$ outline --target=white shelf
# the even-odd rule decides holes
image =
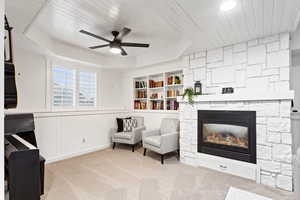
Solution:
[[[151,99],[151,98],[148,100],[153,101],[163,101],[164,99],[163,98],[159,99]]]
[[[144,110],[135,109],[134,111],[133,109],[133,112],[140,113],[165,113],[174,114],[178,114],[178,110],[152,110],[148,109]]]
[[[134,84],[136,81],[142,80],[146,81],[146,88],[135,88],[135,84],[134,85],[133,87],[134,95],[140,91],[144,92],[145,90],[147,93],[147,97],[149,98],[135,98],[135,95],[134,97],[134,101],[139,101],[147,103],[147,109],[143,110],[135,109],[133,110],[140,112],[146,112],[150,111],[157,112],[166,112],[170,113],[171,112],[178,113],[178,110],[167,110],[167,106],[169,101],[172,100],[172,102],[177,100],[177,97],[166,97],[169,90],[175,91],[174,92],[174,94],[182,93],[183,87],[183,70],[181,69],[177,69],[175,70],[162,73],[150,74],[146,76],[136,77],[135,76],[133,80]],[[177,84],[167,85],[168,81],[168,77],[171,77],[169,76],[173,76],[173,81],[175,81],[175,76],[178,76],[181,82],[181,84]],[[150,80],[152,80],[156,82],[159,81],[163,81],[163,87],[158,87],[150,88],[150,83],[149,85]],[[161,106],[160,105],[165,109],[161,110],[152,110],[151,107],[157,102],[159,108]],[[159,97],[163,96],[163,98],[151,99],[151,95],[156,93]],[[133,101],[133,107],[136,106],[138,107],[139,105],[135,105]]]
[[[177,97],[166,97],[166,99],[177,99]]]
[[[157,87],[153,88],[149,88],[149,90],[157,90],[164,89],[164,87]]]
[[[144,100],[143,101],[147,100],[147,98],[136,98],[133,100],[142,100],[140,101]]]
[[[287,92],[251,92],[243,93],[225,94],[205,95],[201,95],[194,97],[194,102],[216,102],[237,101],[260,101],[281,100],[290,100],[294,99],[294,91],[289,91]],[[185,103],[188,102],[186,98],[184,100],[183,97],[177,97],[177,101],[181,103]]]
[[[166,85],[166,87],[183,87],[183,84],[174,84],[172,85]]]

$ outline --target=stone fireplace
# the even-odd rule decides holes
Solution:
[[[291,191],[293,188],[291,114],[291,101],[294,97],[294,93],[290,89],[290,35],[286,33],[256,39],[211,50],[196,52],[182,57],[180,64],[184,70],[184,88],[193,88],[196,81],[200,81],[202,85],[202,92],[208,95],[200,95],[194,99],[195,103],[191,105],[185,100],[178,98],[180,110],[180,140],[181,162],[195,166],[200,166],[244,177],[269,186]],[[246,152],[247,141],[249,146],[249,131],[247,136],[244,124],[219,123],[211,122],[204,124],[207,129],[205,135],[199,138],[198,131],[198,110],[219,111],[250,111],[256,113],[256,147],[250,150],[256,149],[256,161],[253,157],[246,159],[237,159],[236,155],[232,156],[230,150],[238,150],[241,154]],[[224,87],[234,87],[234,94],[221,94]],[[243,135],[234,135],[237,129]],[[204,145],[199,148],[199,139]],[[226,150],[226,156],[224,156],[223,146]],[[216,147],[212,153],[210,147]],[[223,132],[218,135],[214,132]],[[228,130],[233,133],[228,134]]]
[[[180,105],[180,148],[181,162],[189,165],[205,167],[216,170],[254,180],[259,183],[287,190],[292,191],[293,185],[291,137],[290,107],[294,92],[286,92],[276,93],[272,92],[258,93],[204,95],[196,97],[193,105],[189,104],[186,99],[178,98]],[[229,118],[228,113],[234,114]],[[201,121],[199,126],[199,112]],[[245,115],[242,118],[241,113]],[[256,140],[251,143],[250,140]]]
[[[256,111],[224,111],[216,110],[218,111],[206,110],[198,110],[198,117],[197,121],[198,131],[197,130],[198,136],[198,152],[238,160],[252,163],[256,164]]]

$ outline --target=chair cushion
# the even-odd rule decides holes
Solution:
[[[161,136],[150,136],[144,139],[145,144],[146,143],[154,146],[160,148],[161,140]]]
[[[177,132],[178,132],[179,128],[179,121],[178,119],[168,118],[164,118],[162,121],[160,129],[161,135]]]
[[[117,132],[123,132],[123,120],[126,119],[131,119],[131,117],[126,117],[128,118],[116,118],[117,124]]]
[[[123,131],[126,132],[132,132],[133,128],[136,128],[137,126],[137,120],[135,119],[124,119],[123,122]]]
[[[126,139],[130,140],[132,137],[132,133],[130,132],[117,132],[119,133],[115,133],[114,136],[115,138],[122,139]]]

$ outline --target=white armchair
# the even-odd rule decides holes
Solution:
[[[145,130],[144,121],[144,117],[134,116],[132,118],[137,120],[137,127],[132,130],[132,132],[117,132],[117,128],[116,130],[115,128],[112,134],[113,149],[115,148],[116,144],[116,143],[120,143],[132,145],[132,152],[134,152],[135,146],[138,143],[142,141],[142,131]]]
[[[143,131],[143,137],[144,157],[146,154],[147,149],[151,150],[160,154],[161,156],[161,162],[163,165],[164,161],[164,155],[170,152],[177,151],[179,155],[179,121],[178,119],[170,118],[166,118],[162,120],[162,121],[160,129],[156,130],[148,131]]]

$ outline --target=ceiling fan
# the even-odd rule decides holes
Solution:
[[[124,56],[128,55],[124,48],[122,47],[140,47],[147,48],[151,45],[147,44],[139,43],[134,43],[122,42],[122,39],[131,32],[131,29],[124,27],[120,32],[118,31],[113,31],[111,32],[114,37],[114,38],[112,41],[100,36],[94,34],[84,30],[80,30],[80,33],[82,33],[101,40],[102,40],[109,43],[107,44],[94,46],[88,47],[91,49],[96,49],[106,47],[110,47],[110,52],[114,53],[115,54],[120,54],[120,52],[122,56]]]

